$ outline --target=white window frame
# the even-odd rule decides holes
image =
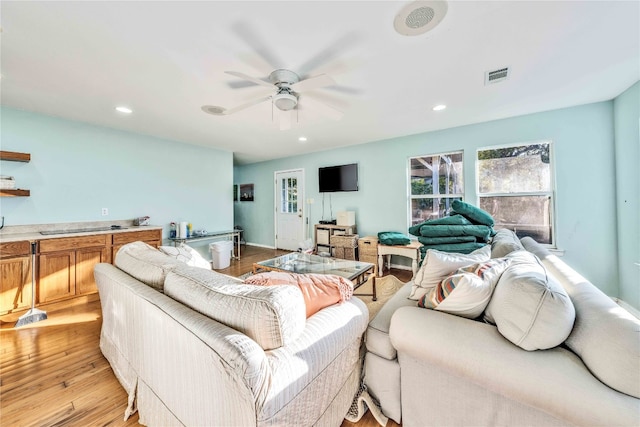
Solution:
[[[481,197],[515,197],[538,196],[548,196],[550,200],[551,244],[542,244],[542,246],[553,249],[557,249],[556,226],[556,204],[555,151],[553,140],[549,139],[544,140],[510,143],[476,148],[475,161],[476,202],[476,206],[480,206],[480,201]],[[478,152],[513,147],[529,145],[538,145],[541,144],[549,144],[550,180],[550,191],[528,192],[500,193],[481,193],[480,188],[479,165]]]
[[[413,219],[412,210],[412,201],[415,199],[426,199],[445,198],[456,199],[461,198],[464,202],[466,187],[464,177],[464,165],[465,161],[464,150],[451,150],[453,151],[440,152],[408,157],[407,160],[407,168],[406,172],[407,182],[406,186],[407,192],[407,228],[411,228]],[[462,158],[462,170],[463,178],[462,180],[463,192],[458,194],[445,194],[417,195],[418,196],[412,195],[411,184],[411,164],[412,160],[420,158],[448,155],[452,155],[453,154],[460,154]]]

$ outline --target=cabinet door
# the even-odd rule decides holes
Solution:
[[[29,255],[20,257],[10,258],[0,260],[0,313],[4,314],[16,310],[29,308],[31,304],[31,264]]]
[[[98,291],[94,276],[94,268],[96,264],[103,262],[110,262],[107,258],[108,253],[107,248],[87,248],[77,250],[75,254],[75,277],[76,295],[94,293]]]
[[[40,255],[39,266],[38,303],[44,303],[75,296],[75,251],[67,251],[42,254]]]
[[[162,230],[159,229],[155,230],[149,230],[124,232],[113,234],[113,244],[111,250],[111,262],[115,264],[115,258],[119,249],[126,244],[137,241],[142,241],[157,249],[162,243]]]

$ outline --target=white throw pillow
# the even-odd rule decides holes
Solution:
[[[551,348],[562,344],[572,331],[575,318],[575,311],[572,301],[562,286],[549,274],[537,256],[527,251],[517,251],[506,255],[512,261],[500,278],[485,312],[485,321],[496,325],[499,332],[512,343],[528,351]]]
[[[179,247],[167,246],[160,246],[159,250],[167,255],[190,266],[208,269],[211,270],[211,263],[204,258],[201,254],[191,247],[183,243],[181,243]]]
[[[459,268],[490,260],[491,251],[491,247],[487,245],[468,254],[464,254],[444,252],[432,249],[427,250],[421,268],[416,274],[409,299],[418,300],[439,283],[445,278],[450,275]]]
[[[501,275],[510,263],[510,259],[493,259],[485,262],[458,269],[454,274],[444,279],[419,300],[418,306],[432,309],[468,318],[474,319],[480,316],[488,304],[496,284]]]

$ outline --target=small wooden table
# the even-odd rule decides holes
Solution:
[[[375,264],[365,262],[326,257],[296,252],[288,254],[271,259],[259,262],[253,264],[253,273],[255,274],[261,271],[279,271],[303,274],[309,273],[318,274],[331,274],[341,276],[353,282],[354,286],[354,290],[361,286],[371,277],[372,283],[372,294],[353,294],[359,296],[372,296],[373,301],[377,301],[376,288]]]
[[[413,277],[417,273],[418,267],[418,261],[420,254],[419,248],[423,245],[417,241],[412,241],[407,245],[388,245],[378,244],[378,276],[382,275],[384,267],[384,256],[387,256],[387,264],[390,264],[391,255],[395,255],[407,257],[412,259],[412,265]]]

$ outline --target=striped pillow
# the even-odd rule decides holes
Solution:
[[[493,259],[486,262],[472,265],[458,269],[455,273],[442,280],[437,286],[433,288],[418,301],[418,307],[432,309],[469,318],[475,318],[480,316],[490,301],[493,290],[500,276],[509,264],[510,260],[506,259]]]

